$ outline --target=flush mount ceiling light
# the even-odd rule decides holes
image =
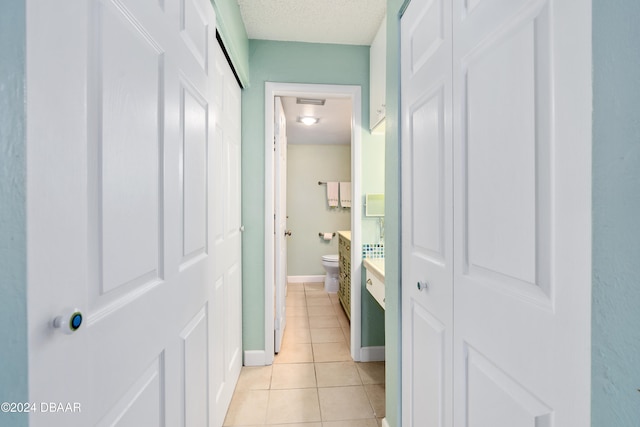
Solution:
[[[305,117],[298,117],[298,119],[297,121],[302,123],[308,126],[310,126],[318,123],[319,119],[315,117],[307,116],[303,116]]]

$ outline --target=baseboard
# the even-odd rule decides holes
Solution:
[[[389,423],[387,422],[386,417],[382,419],[382,427],[390,427]]]
[[[311,275],[307,276],[289,276],[287,277],[288,283],[319,283],[324,282],[325,278],[325,275]]]
[[[248,350],[244,352],[244,366],[266,366],[265,360],[266,362],[266,355],[264,350]]]
[[[385,346],[376,346],[374,347],[361,347],[360,358],[360,362],[366,362],[385,361]]]

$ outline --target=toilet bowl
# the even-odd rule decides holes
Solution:
[[[322,256],[322,264],[326,272],[325,281],[324,280],[325,287],[324,285],[325,292],[332,293],[336,293],[339,288],[339,263],[337,254],[331,254]]]

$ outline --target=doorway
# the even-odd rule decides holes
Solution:
[[[276,233],[276,225],[274,219],[275,206],[279,203],[275,180],[276,162],[275,153],[273,149],[275,133],[274,118],[274,98],[291,96],[317,98],[343,98],[351,100],[351,171],[352,193],[351,224],[352,239],[351,244],[351,282],[359,284],[361,280],[361,266],[360,257],[362,249],[361,228],[362,209],[360,201],[362,197],[361,178],[361,86],[312,84],[277,83],[267,82],[265,86],[265,253],[265,276],[266,280],[265,295],[265,355],[267,364],[273,363],[275,349],[274,336],[276,329],[275,315],[278,303],[285,303],[278,300],[277,295],[285,296],[282,289],[286,284],[286,276],[284,283],[276,283],[277,259],[275,249],[277,239],[285,239],[284,233]],[[351,297],[351,334],[350,341],[351,355],[354,361],[360,361],[361,339],[361,288],[353,285]]]

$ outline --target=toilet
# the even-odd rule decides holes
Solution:
[[[324,291],[330,293],[336,293],[339,288],[339,267],[338,254],[332,254],[328,255],[322,255],[322,264],[326,272]]]

